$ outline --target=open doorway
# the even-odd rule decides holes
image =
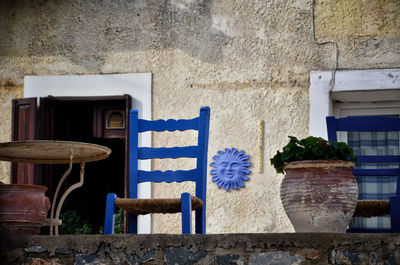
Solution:
[[[83,221],[87,220],[90,225],[91,233],[97,234],[102,230],[104,219],[105,200],[107,193],[114,192],[119,196],[124,198],[124,183],[126,178],[125,171],[127,171],[127,161],[125,152],[126,138],[128,134],[127,128],[126,119],[122,120],[123,125],[117,128],[107,128],[106,120],[109,116],[110,110],[119,111],[126,117],[129,112],[131,99],[128,95],[119,97],[91,98],[51,98],[51,104],[44,104],[43,108],[51,108],[53,115],[54,133],[52,137],[54,139],[83,142],[98,144],[109,148],[113,151],[107,159],[100,161],[86,163],[85,170],[85,181],[83,186],[71,193],[62,210],[65,213],[69,211],[75,212]],[[68,187],[79,181],[79,167],[75,166],[65,185]],[[55,170],[50,174],[52,180],[59,179],[65,170],[66,166],[57,165]],[[52,186],[47,184],[50,190],[50,194],[54,194],[55,184],[59,181],[53,182]],[[44,179],[49,177],[42,176]]]
[[[29,108],[37,115],[26,115],[26,105],[19,104],[19,100],[26,103],[27,99],[16,99],[13,103],[13,140],[25,140],[24,130],[34,131],[30,133],[32,139],[73,141],[97,144],[109,147],[113,151],[108,158],[100,161],[86,163],[84,185],[80,188],[73,191],[65,202],[62,209],[61,214],[69,212],[80,219],[82,223],[87,223],[85,232],[97,234],[102,231],[106,196],[110,192],[116,193],[119,197],[123,197],[127,192],[128,164],[129,119],[125,118],[129,116],[132,100],[130,96],[98,97],[50,97],[40,98],[40,106],[37,112],[35,103]],[[47,195],[52,201],[58,182],[68,166],[64,165],[36,165],[31,172],[24,169],[24,165],[13,165],[13,181],[20,184],[21,180],[28,184],[36,184],[48,187]],[[60,196],[69,187],[79,181],[79,166],[75,165],[60,192]],[[32,122],[25,117],[35,117]],[[28,174],[33,176],[18,176]],[[18,120],[24,119],[23,124]],[[75,232],[71,228],[70,233]]]
[[[124,197],[124,163],[125,159],[124,152],[124,141],[117,139],[99,139],[91,143],[99,144],[109,148],[113,151],[108,158],[101,161],[90,163],[86,163],[85,168],[85,181],[82,187],[72,192],[63,206],[62,212],[73,211],[84,220],[87,220],[90,225],[93,234],[97,234],[102,232],[104,223],[104,217],[106,197],[108,193],[115,193],[120,197]],[[67,187],[79,181],[79,167],[75,166],[71,174],[72,177],[67,180],[71,183],[66,183]],[[66,166],[58,172],[58,176],[61,176]]]
[[[152,119],[152,73],[127,73],[125,74],[109,74],[87,75],[65,75],[43,76],[25,76],[24,81],[24,99],[26,104],[22,106],[21,110],[26,110],[28,113],[30,109],[36,109],[42,105],[43,101],[36,98],[48,98],[50,94],[54,97],[82,97],[96,99],[93,97],[106,97],[118,95],[127,95],[131,97],[131,108],[138,109],[140,118],[147,119]],[[138,218],[138,233],[151,233],[151,215],[145,215]],[[139,186],[139,198],[151,198],[151,187],[150,183],[141,183]],[[151,146],[151,134],[143,135],[139,140],[139,145],[144,146]],[[145,160],[139,162],[139,167],[144,170],[151,170],[151,160]],[[93,166],[106,160],[88,163],[85,166]],[[26,120],[32,120],[34,115],[25,114]],[[51,116],[53,112],[49,111],[42,114]],[[32,132],[27,131],[27,136],[31,136]],[[41,133],[50,132],[46,128]],[[85,176],[85,184],[90,179]],[[101,141],[101,137],[97,137],[97,141]],[[105,141],[120,141],[119,139]],[[25,124],[24,127],[32,127]],[[112,158],[112,154],[107,160]],[[111,148],[114,154],[114,148]],[[25,138],[28,139],[36,139],[34,138]],[[73,192],[77,192],[79,189]]]

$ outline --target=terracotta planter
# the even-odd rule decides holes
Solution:
[[[46,219],[47,213],[50,208],[50,202],[49,198],[45,196],[45,194],[47,187],[37,185],[19,184],[2,184],[0,187],[0,234],[39,234],[40,228]]]
[[[358,187],[355,179],[352,174],[354,163],[342,161],[312,160],[314,161],[298,161],[289,163],[285,166],[284,170],[286,174],[281,185],[281,198],[285,211],[294,227],[296,232],[345,232],[348,225],[352,217],[357,203],[358,195]]]

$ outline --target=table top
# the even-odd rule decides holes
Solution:
[[[69,141],[47,140],[31,140],[27,141],[19,141],[0,143],[0,160],[14,162],[20,162],[40,164],[66,164],[70,163],[70,155],[72,150],[73,158],[72,163],[88,162],[95,161],[107,158],[111,152],[111,150],[104,146],[89,143]]]

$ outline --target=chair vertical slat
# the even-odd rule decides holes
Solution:
[[[114,205],[115,199],[116,201],[117,195],[114,193],[110,193],[107,195],[106,202],[105,217],[104,234],[108,235],[114,233],[115,217],[115,212],[116,206]]]
[[[189,193],[182,193],[181,196],[182,222],[182,234],[191,234],[192,232],[192,209],[191,194]]]
[[[335,117],[331,116],[328,116],[326,119],[327,124],[328,138],[331,143],[337,142],[337,130],[336,121]]]
[[[396,233],[400,233],[400,196],[399,194],[395,194],[397,195],[395,196],[390,197],[390,203],[391,221],[391,232]]]
[[[199,176],[198,182],[196,186],[196,196],[203,200],[203,207],[195,212],[196,224],[195,231],[196,229],[196,233],[206,234],[206,220],[205,222],[206,215],[206,192],[207,160],[208,146],[208,142],[210,111],[209,107],[202,107],[200,111],[199,123],[200,123],[198,134],[198,145],[201,150],[197,159],[197,168],[199,171]]]
[[[130,158],[129,167],[129,191],[128,198],[138,198],[138,181],[137,183],[138,175],[138,130],[139,126],[138,111],[133,109],[130,113],[130,150],[129,155],[130,153],[129,160]],[[128,215],[128,229],[129,233],[137,233],[137,215],[130,213]]]

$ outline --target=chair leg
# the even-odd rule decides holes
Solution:
[[[116,208],[114,203],[117,197],[117,195],[113,193],[109,193],[107,196],[106,200],[105,219],[104,230],[104,234],[108,235],[109,234],[114,234],[115,216]]]
[[[396,233],[400,233],[400,196],[397,195],[395,196],[390,197],[390,204],[391,222],[391,232]]]
[[[206,234],[206,230],[205,215],[205,206],[204,203],[202,208],[195,211],[195,233],[198,234]]]
[[[127,216],[128,220],[128,233],[131,234],[137,234],[138,232],[138,215],[130,213],[129,212]]]
[[[182,219],[182,234],[191,234],[192,232],[192,211],[191,194],[189,193],[182,193],[181,195],[181,199]]]

